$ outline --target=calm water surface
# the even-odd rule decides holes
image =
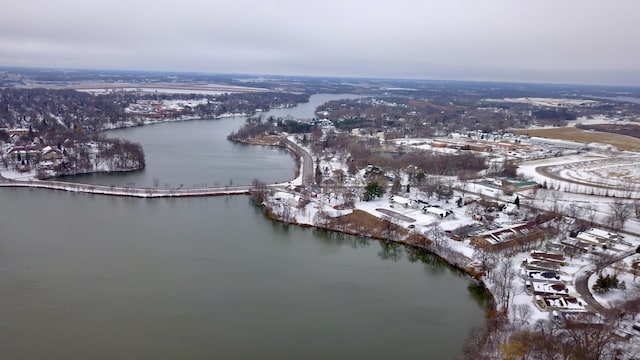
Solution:
[[[301,359],[380,359],[397,358],[452,359],[459,355],[469,328],[483,324],[483,309],[467,290],[470,280],[450,270],[403,248],[351,237],[340,237],[268,221],[244,196],[176,199],[133,199],[26,189],[0,189],[0,359]],[[136,132],[148,129],[150,135],[165,125],[178,130],[196,121],[124,130]],[[238,148],[254,160],[272,156],[250,154],[265,148],[248,146]],[[287,154],[273,153],[274,158],[283,156],[290,172],[293,162]],[[202,181],[196,173],[185,172],[196,183]],[[244,168],[254,168],[260,160],[247,161]],[[243,174],[229,171],[230,178],[239,179]]]
[[[439,266],[411,262],[404,249],[348,237],[343,240],[306,229],[270,222],[242,196],[231,197],[145,200],[22,189],[0,190],[0,307],[0,359],[86,358],[91,359],[203,359],[222,358],[245,359],[265,358],[370,359],[401,358],[449,359],[458,355],[470,327],[482,324],[483,310],[466,289],[470,280]]]
[[[296,172],[295,159],[288,151],[277,147],[250,146],[231,142],[226,139],[227,135],[244,125],[246,117],[234,117],[212,120],[199,120],[158,124],[149,126],[114,130],[107,132],[107,136],[121,138],[141,144],[145,152],[147,168],[139,172],[122,174],[94,174],[84,176],[61,178],[68,181],[107,185],[159,188],[191,187],[223,185],[249,185],[255,178],[267,183],[284,182],[294,179]],[[313,118],[317,106],[331,100],[363,97],[358,95],[346,94],[342,95],[318,94],[311,96],[310,101],[292,108],[276,109],[259,114],[265,118],[271,116],[278,117]]]
[[[142,144],[145,154],[147,168],[138,172],[118,174],[97,174],[65,178],[61,180],[96,184],[141,187],[191,187],[225,185],[248,185],[256,178],[268,183],[289,181],[295,177],[296,169],[294,157],[286,150],[278,147],[252,146],[231,142],[226,139],[227,135],[244,124],[246,117],[234,117],[215,120],[200,120],[166,123],[147,126],[115,130],[107,132],[107,136],[121,138]]]

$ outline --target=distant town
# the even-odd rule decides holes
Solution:
[[[258,179],[235,188],[240,193],[249,192],[253,203],[275,220],[381,240],[431,252],[474,277],[493,299],[484,330],[470,333],[465,352],[467,359],[638,359],[640,354],[640,255],[640,88],[533,84],[195,74],[0,68],[0,185],[46,183],[62,176],[101,172],[139,171],[145,168],[144,149],[138,144],[105,137],[104,130],[169,122],[247,116],[246,126],[228,135],[229,141],[287,147],[298,155],[298,176],[287,183],[267,184]],[[305,104],[313,94],[346,94],[345,98],[320,105],[312,118],[262,116],[269,110]],[[169,189],[146,189],[148,195]]]

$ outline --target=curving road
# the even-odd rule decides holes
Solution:
[[[289,149],[301,158],[302,162],[301,178],[303,187],[304,186],[308,185],[310,179],[313,179],[313,159],[311,155],[303,148],[294,142],[286,138],[283,139]]]
[[[636,253],[635,248],[612,257],[606,262],[597,266],[584,266],[576,275],[574,281],[574,285],[577,291],[585,302],[597,312],[605,316],[606,317],[610,309],[605,307],[595,300],[588,285],[588,278],[596,272],[612,264]]]

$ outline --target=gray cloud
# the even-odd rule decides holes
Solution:
[[[253,0],[215,1],[186,0],[168,3],[144,0],[81,1],[77,0],[22,0],[5,4],[0,15],[0,65],[215,72],[392,77],[518,81],[580,82],[639,84],[640,26],[635,18],[640,11],[640,2],[629,0],[606,2],[598,0],[528,1],[494,0],[421,1],[417,0],[371,1],[328,0],[322,1]]]

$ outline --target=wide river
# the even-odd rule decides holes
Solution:
[[[171,199],[134,199],[27,189],[0,189],[0,359],[390,359],[453,359],[459,356],[470,327],[483,325],[484,309],[468,290],[471,280],[426,255],[376,241],[319,232],[269,221],[243,196]],[[193,184],[229,181],[239,184],[256,177],[271,181],[292,178],[295,162],[287,153],[254,146],[233,146],[225,156],[209,157],[209,146],[222,146],[229,130],[242,124],[236,119],[162,124],[113,132],[109,136],[137,137],[144,147],[149,161],[143,176],[159,177],[170,184]],[[178,153],[165,152],[160,158],[179,158],[198,167],[165,170],[149,160],[157,156],[150,144],[167,144]],[[267,174],[263,167],[264,160],[280,170]],[[137,181],[125,178],[109,177],[111,183]],[[197,161],[186,154],[204,153]],[[210,138],[214,144],[200,142],[200,136]],[[315,97],[311,101],[325,101],[325,97]]]

